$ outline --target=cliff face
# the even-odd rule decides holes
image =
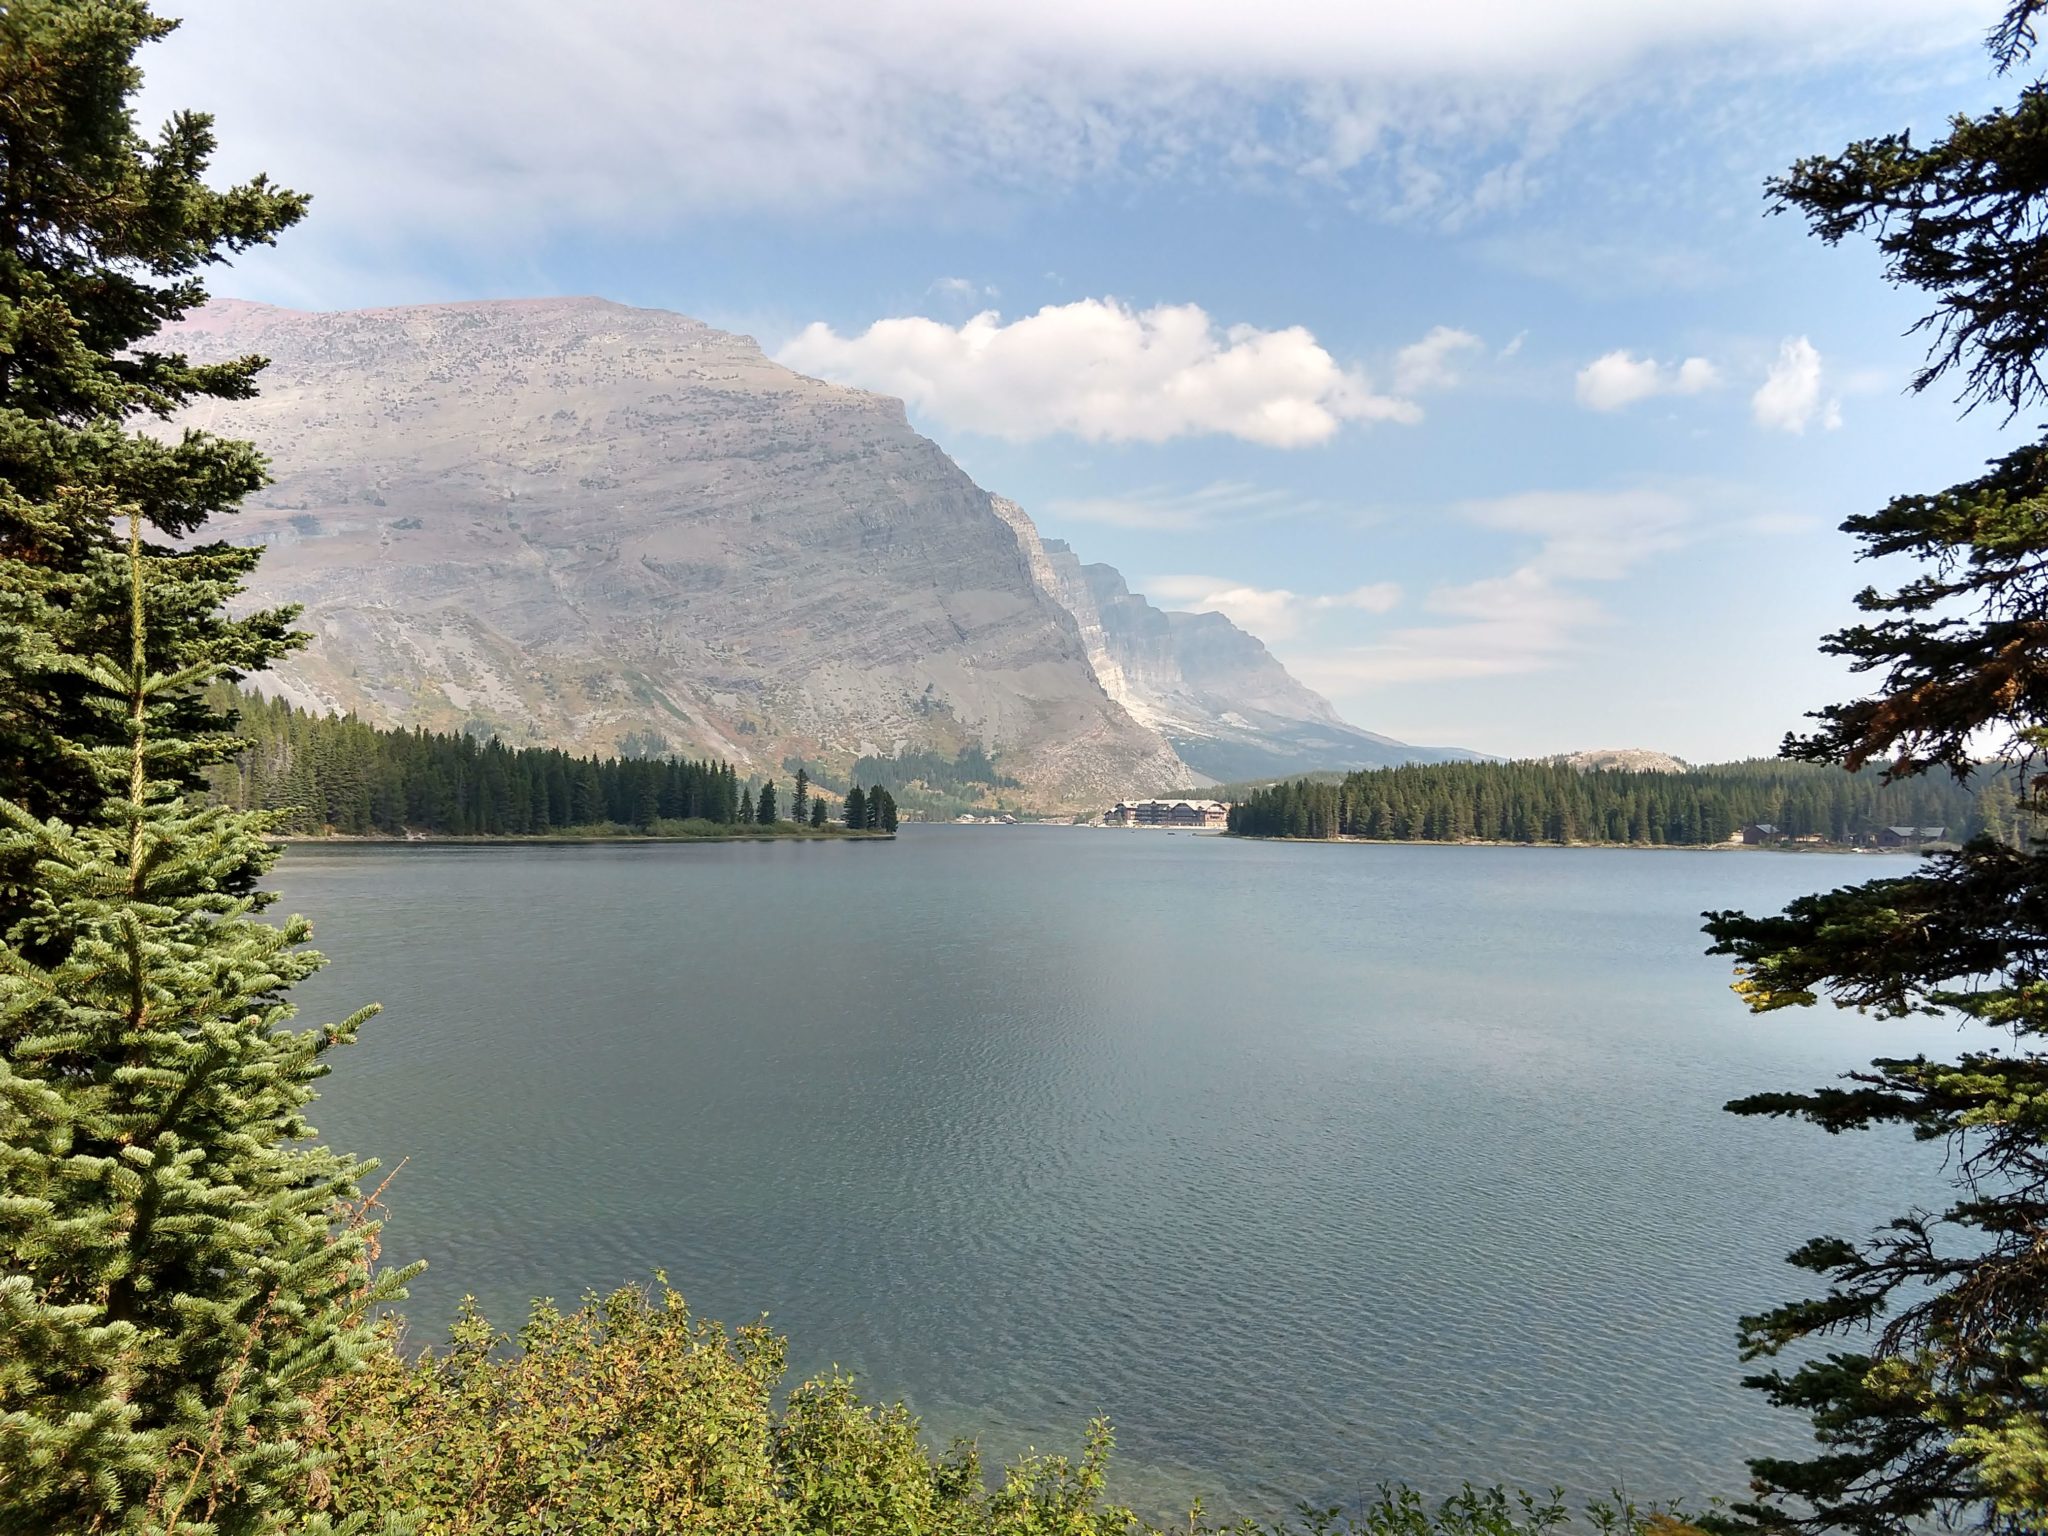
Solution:
[[[356,711],[376,723],[481,730],[588,751],[669,750],[716,754],[771,773],[791,754],[821,762],[979,741],[1045,805],[1092,804],[1185,776],[1171,748],[1105,690],[1080,627],[1034,575],[1020,538],[952,460],[907,425],[900,402],[806,378],[768,361],[753,342],[675,314],[572,298],[316,314],[231,302],[214,304],[166,338],[202,360],[255,352],[272,359],[259,399],[198,409],[183,423],[254,438],[271,457],[276,478],[229,533],[267,543],[256,598],[302,602],[315,643],[268,682],[305,704]]]
[[[1063,540],[1043,539],[1021,505],[1000,496],[990,498],[993,509],[1015,533],[1029,569],[1038,586],[1073,618],[1089,663],[1106,694],[1144,724],[1156,727],[1148,700],[1130,688],[1117,655],[1112,650],[1090,587],[1078,558]]]
[[[1033,580],[1073,616],[1091,665],[1105,692],[1138,721],[1160,733],[1195,772],[1184,783],[1239,780],[1319,769],[1371,767],[1472,756],[1459,750],[1417,747],[1348,725],[1324,698],[1296,680],[1259,640],[1219,613],[1159,610],[1130,590],[1121,574],[1107,564],[1083,564],[1064,541],[1042,538],[1022,508],[997,496],[994,508],[1015,533]]]

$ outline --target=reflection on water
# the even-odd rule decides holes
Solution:
[[[409,1306],[416,1338],[439,1330],[466,1291],[509,1324],[534,1294],[566,1299],[665,1269],[699,1310],[737,1323],[765,1311],[791,1338],[796,1371],[838,1363],[997,1457],[1030,1444],[1071,1449],[1094,1412],[1115,1420],[1126,1495],[1161,1504],[1201,1491],[1219,1509],[1278,1510],[1399,1478],[1436,1491],[1468,1478],[1695,1499],[1741,1489],[1743,1455],[1798,1445],[1803,1431],[1736,1387],[1734,1318],[1798,1285],[1780,1257],[1817,1229],[1857,1230],[1934,1191],[1932,1154],[1901,1140],[1738,1121],[1718,1109],[1734,1093],[1813,1084],[1867,1056],[1948,1044],[1945,1030],[1815,1013],[1750,1019],[1728,993],[1726,964],[1701,956],[1704,907],[1774,908],[1793,895],[1901,867],[1878,857],[1257,844],[1155,833],[925,828],[891,845],[293,848],[273,880],[336,962],[301,993],[310,1017],[378,998],[387,1008],[329,1082],[315,1120],[334,1143],[408,1165],[394,1187],[387,1255],[431,1259]]]

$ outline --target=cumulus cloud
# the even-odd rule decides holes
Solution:
[[[1762,385],[1755,391],[1751,402],[1753,419],[1763,428],[1801,435],[1817,421],[1828,431],[1839,427],[1842,420],[1839,399],[1823,399],[1823,367],[1821,355],[1805,335],[1785,339]]]
[[[872,205],[974,185],[1065,185],[1208,166],[1340,179],[1375,168],[1374,205],[1402,214],[1457,206],[1479,216],[1530,196],[1537,162],[1588,114],[1700,74],[1779,73],[1789,60],[1970,40],[1982,26],[1982,0],[1698,0],[1686,5],[1507,0],[1428,6],[1289,0],[1253,8],[1223,0],[1045,0],[1029,5],[935,5],[926,0],[787,0],[775,5],[674,5],[655,0],[451,0],[284,6],[273,0],[210,0],[183,6],[183,30],[147,55],[149,116],[198,102],[219,113],[227,174],[263,167],[321,196],[311,241],[442,238],[489,248],[513,233],[596,226],[662,229],[691,211]]]
[[[880,319],[859,335],[841,335],[822,322],[809,325],[776,354],[779,361],[800,371],[897,395],[950,427],[1021,442],[1067,432],[1087,441],[1152,442],[1216,433],[1279,449],[1327,442],[1348,422],[1418,422],[1422,411],[1413,401],[1375,391],[1360,368],[1343,366],[1302,326],[1267,331],[1248,325],[1218,326],[1202,308],[1188,303],[1136,310],[1111,298],[1046,307],[1007,324],[991,309],[955,326],[925,317]]]
[[[1409,395],[1451,388],[1459,382],[1458,367],[1460,360],[1485,349],[1481,338],[1467,331],[1438,325],[1416,342],[1399,349],[1394,358],[1394,388],[1402,394]]]
[[[1371,583],[1333,594],[1299,594],[1287,589],[1270,589],[1234,583],[1224,578],[1194,574],[1171,574],[1146,577],[1141,584],[1146,596],[1162,606],[1187,611],[1220,613],[1269,643],[1298,635],[1309,615],[1346,608],[1381,615],[1397,607],[1402,598],[1402,589],[1394,582]]]
[[[1694,395],[1712,388],[1718,381],[1718,371],[1708,359],[1692,356],[1674,365],[1661,364],[1649,357],[1639,358],[1627,350],[1614,350],[1590,362],[1576,374],[1576,395],[1580,404],[1597,411],[1614,411],[1658,395]]]

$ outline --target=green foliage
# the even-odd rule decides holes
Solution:
[[[790,820],[799,824],[805,823],[810,817],[810,800],[809,777],[807,771],[800,766],[796,771],[790,809]]]
[[[1405,841],[1600,842],[1698,847],[1723,842],[1745,824],[1771,824],[1785,837],[1813,835],[1838,844],[1867,839],[1876,829],[1892,825],[1945,826],[1956,840],[1973,830],[1978,808],[1967,790],[1946,782],[1922,779],[1894,782],[1801,763],[1755,761],[1660,774],[1578,769],[1551,760],[1503,763],[1444,763],[1355,772],[1334,783],[1302,779],[1251,792],[1232,808],[1229,829],[1246,835],[1319,838],[1346,836]]]
[[[1944,1147],[1956,1193],[1941,1211],[1911,1210],[1868,1238],[1818,1237],[1789,1261],[1826,1282],[1825,1291],[1742,1320],[1746,1359],[1800,1348],[1802,1363],[1749,1378],[1775,1402],[1812,1419],[1818,1455],[1752,1461],[1756,1499],[1736,1509],[1738,1522],[1766,1529],[1841,1529],[1887,1536],[1939,1519],[2007,1531],[2048,1526],[2048,1052],[2048,846],[2031,834],[2048,803],[2037,761],[2048,734],[2048,444],[2010,452],[1984,476],[1933,495],[1906,496],[1846,524],[1868,557],[1907,556],[1920,571],[1893,590],[1866,589],[1856,601],[1871,619],[1829,636],[1826,649],[1882,680],[1872,695],[1820,711],[1817,731],[1786,739],[1785,756],[1846,765],[1883,764],[1886,779],[1909,783],[1931,772],[1966,781],[1987,749],[2012,770],[1982,786],[1983,836],[1910,874],[1801,900],[1776,917],[1709,913],[1715,952],[1736,958],[1739,994],[1759,1013],[1827,1000],[1888,1016],[1931,1015],[1988,1028],[1990,1039],[1947,1060],[1881,1059],[1828,1088],[1757,1094],[1728,1105],[1735,1113],[1800,1119],[1834,1133],[1895,1126]],[[2048,296],[2039,279],[2048,225],[2048,97],[2036,81],[2012,110],[1955,120],[1946,141],[1918,150],[1903,133],[1800,164],[1774,187],[1780,206],[1802,210],[1824,240],[1873,231],[1893,280],[1931,295],[1933,346],[1916,388],[1961,369],[1964,399],[2018,409],[2047,399]],[[2002,70],[2026,58],[2040,2],[2011,5],[1991,42]],[[1866,1346],[1812,1356],[1812,1342],[1847,1333]]]
[[[130,547],[131,645],[126,661],[101,655],[80,668],[82,699],[129,742],[79,751],[103,789],[98,813],[73,825],[0,801],[0,855],[34,865],[23,913],[0,940],[0,1531],[271,1531],[302,1497],[313,1466],[297,1439],[321,1383],[358,1365],[370,1343],[367,1310],[399,1292],[405,1273],[371,1274],[375,1223],[344,1220],[356,1200],[357,1164],[313,1142],[303,1112],[332,1047],[350,1042],[370,1009],[317,1031],[291,1032],[285,990],[321,964],[302,919],[274,925],[254,920],[266,898],[243,893],[270,862],[263,816],[196,805],[178,786],[204,748],[174,734],[184,698],[203,673],[151,671],[146,640],[155,600],[184,598],[174,579],[157,589],[136,521]]]
[[[951,759],[934,751],[914,751],[891,757],[864,756],[854,763],[850,782],[880,785],[915,811],[931,816],[950,815],[968,806],[985,803],[1003,790],[1021,788],[1020,781],[1001,772],[980,745],[972,744],[961,748]]]
[[[1155,1530],[1106,1496],[1113,1437],[1104,1422],[1090,1426],[1081,1456],[1030,1455],[988,1478],[974,1445],[961,1441],[936,1454],[905,1407],[863,1401],[852,1378],[836,1370],[796,1386],[778,1407],[786,1341],[758,1324],[732,1332],[694,1316],[664,1279],[656,1295],[634,1287],[586,1300],[571,1314],[541,1301],[515,1338],[500,1335],[466,1303],[446,1349],[407,1361],[393,1348],[336,1387],[315,1439],[329,1461],[324,1501],[339,1516],[414,1518],[419,1536],[539,1536],[543,1533],[831,1533],[836,1536],[1146,1536]],[[1261,1536],[1547,1536],[1570,1523],[1562,1500],[1468,1488],[1434,1506],[1409,1490],[1386,1489],[1358,1512],[1302,1508],[1302,1525],[1211,1524],[1196,1506],[1180,1532]],[[1617,1501],[1587,1510],[1587,1525],[1606,1536],[1697,1536],[1673,1520]]]
[[[849,830],[894,833],[898,825],[898,814],[894,799],[884,787],[878,784],[865,790],[856,782],[849,791],[842,809],[842,821]]]
[[[756,804],[756,819],[761,825],[772,826],[778,820],[777,807],[777,794],[773,779],[763,782]]]
[[[1927,147],[1915,146],[1908,131],[1857,142],[1838,155],[1807,158],[1770,184],[1776,210],[1801,212],[1817,235],[1831,245],[1855,233],[1872,233],[1891,282],[1933,294],[1936,308],[1914,326],[1932,335],[1927,361],[1912,383],[1917,392],[1961,367],[1964,401],[2003,404],[2009,419],[2041,391],[2040,359],[2048,346],[2048,312],[2041,303],[2040,274],[2048,265],[2048,228],[2035,215],[2048,186],[2041,146],[2048,134],[2048,92],[2039,80],[2023,89],[2014,106],[1977,117],[1956,115],[1947,138]],[[2009,2],[1989,42],[2001,74],[2030,57],[2044,0]]]
[[[172,29],[138,0],[15,0],[0,18],[0,492],[0,1532],[265,1533],[298,1526],[317,1467],[301,1440],[326,1383],[359,1363],[372,1341],[364,1318],[404,1277],[372,1274],[376,1227],[355,1188],[359,1165],[315,1143],[303,1113],[332,1048],[351,1039],[365,1013],[315,1031],[292,1032],[286,990],[319,964],[303,922],[264,923],[255,884],[270,862],[264,816],[197,804],[185,793],[240,748],[204,682],[264,666],[296,644],[286,611],[226,614],[258,554],[198,537],[263,478],[253,447],[197,433],[138,435],[132,419],[252,394],[260,359],[201,367],[149,345],[158,328],[204,302],[203,267],[272,237],[300,217],[305,200],[257,180],[220,192],[202,180],[215,145],[208,118],[184,112],[146,141],[129,115],[137,49]]]
[[[814,796],[811,801],[810,813],[807,824],[814,829],[822,829],[826,827],[828,818],[828,808],[823,798]]]
[[[127,653],[127,589],[107,557],[123,544],[117,521],[137,509],[147,530],[182,542],[150,546],[154,602],[147,642],[151,669],[171,675],[202,662],[233,671],[257,670],[292,646],[287,610],[230,618],[223,607],[255,564],[258,552],[190,538],[262,482],[262,462],[251,446],[193,431],[149,437],[125,430],[135,416],[163,417],[195,400],[244,398],[253,393],[259,358],[200,367],[148,344],[159,328],[205,301],[199,275],[208,264],[271,239],[302,216],[306,200],[258,178],[221,192],[202,180],[215,145],[209,117],[179,112],[150,140],[138,130],[127,104],[141,81],[134,54],[175,27],[138,0],[20,0],[0,10],[0,199],[9,212],[0,230],[0,799],[74,821],[93,815],[103,791],[84,750],[118,743],[78,659]],[[227,724],[195,689],[159,699],[166,734],[187,742],[181,783],[237,750]],[[19,863],[0,863],[0,931],[21,914],[27,876]]]
[[[584,828],[653,830],[662,822],[690,820],[730,824],[740,821],[740,783],[730,763],[659,758],[576,758],[555,748],[513,748],[463,735],[375,729],[356,718],[315,715],[285,703],[221,688],[215,690],[214,707],[233,720],[249,750],[210,773],[211,794],[224,805],[278,812],[278,828],[289,833],[496,835],[535,835]]]
[[[951,759],[932,751],[907,752],[891,757],[865,756],[857,760],[852,769],[851,781],[880,783],[894,791],[920,785],[929,790],[952,794],[999,788],[1020,788],[1021,782],[1000,772],[981,745],[972,744],[962,747]]]

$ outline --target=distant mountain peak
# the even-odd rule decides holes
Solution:
[[[1348,724],[1323,697],[1294,678],[1261,641],[1220,613],[1157,609],[1109,564],[1083,564],[1065,540],[1042,538],[1023,508],[1000,496],[991,503],[1016,534],[1034,581],[1073,615],[1104,690],[1136,718],[1159,732],[1197,775],[1183,783],[1226,781],[1319,769],[1372,767],[1474,755],[1459,750],[1417,747]]]
[[[1558,755],[1552,760],[1582,771],[1598,770],[1655,773],[1681,773],[1689,771],[1689,765],[1682,759],[1656,750],[1637,748],[1610,748],[1588,750]]]
[[[315,313],[229,300],[207,306],[165,337],[202,360],[260,352],[272,360],[256,400],[199,405],[178,423],[253,438],[272,461],[275,479],[236,520],[236,533],[269,545],[251,600],[303,602],[313,646],[258,682],[315,708],[355,711],[379,725],[428,725],[606,754],[634,745],[724,758],[778,776],[792,759],[844,771],[859,754],[984,747],[1044,806],[1103,804],[1186,771],[1165,741],[1105,694],[1070,615],[1041,591],[987,497],[940,449],[908,427],[901,401],[808,378],[769,360],[755,343],[686,316],[578,296]]]

